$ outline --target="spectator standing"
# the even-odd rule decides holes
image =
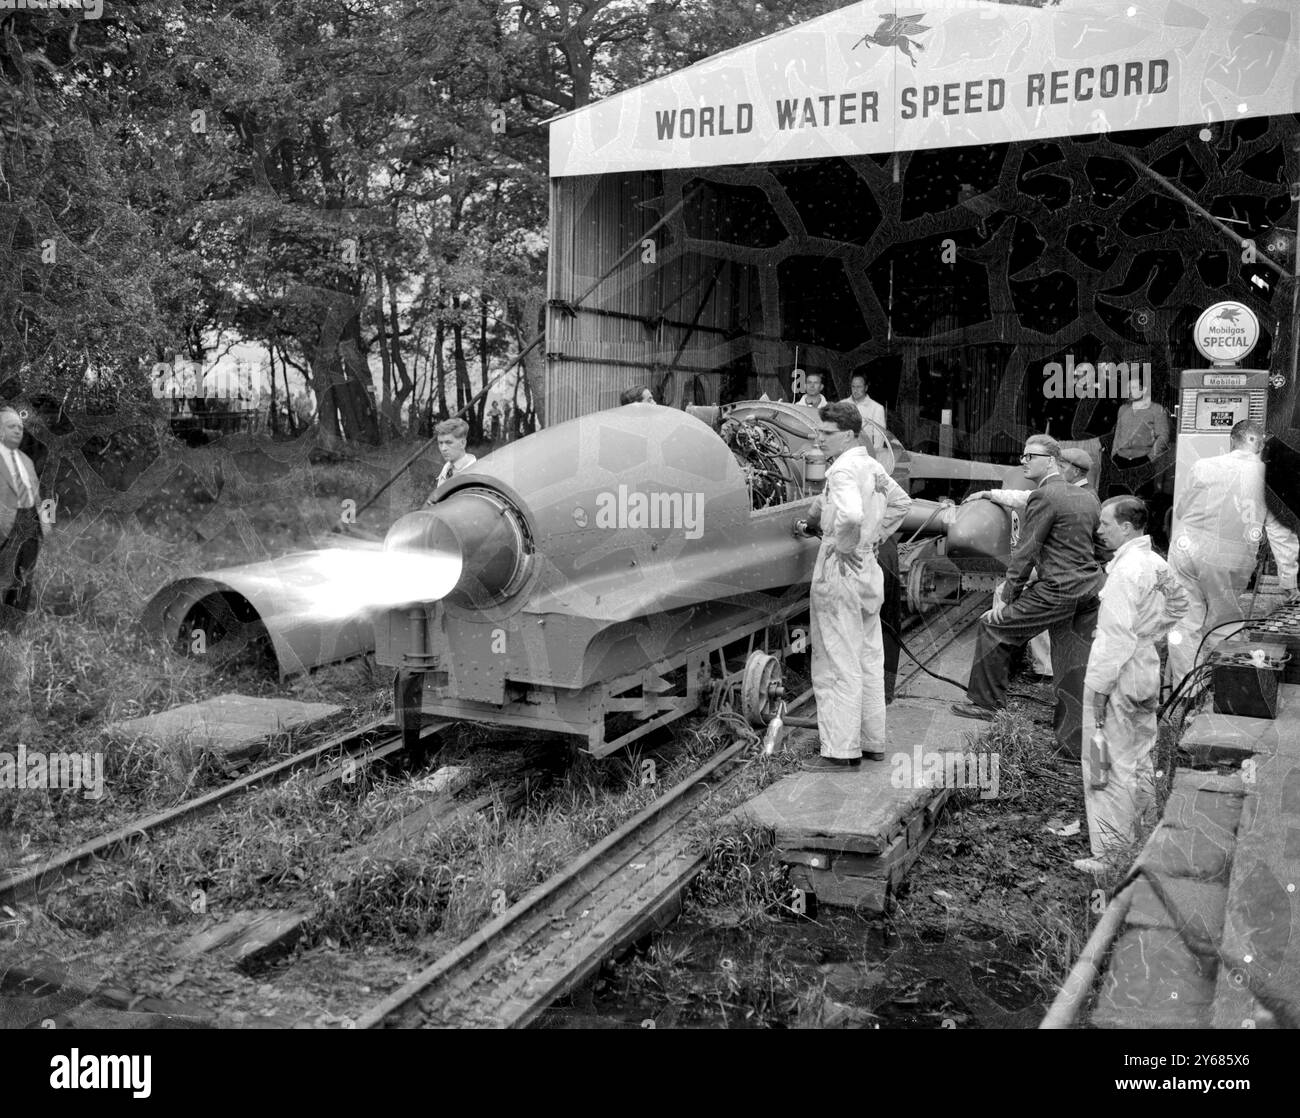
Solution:
[[[805,377],[806,392],[795,402],[799,405],[813,407],[819,409],[830,402],[823,393],[823,379],[820,373],[810,372]]]
[[[1284,587],[1295,587],[1300,548],[1296,535],[1275,518],[1265,504],[1264,465],[1261,457],[1264,441],[1264,428],[1247,419],[1231,428],[1229,452],[1195,461],[1174,512],[1178,527],[1169,552],[1169,563],[1174,576],[1188,593],[1191,607],[1170,638],[1168,659],[1171,682],[1176,686],[1193,668],[1202,644],[1207,655],[1227,634],[1225,624],[1242,617],[1240,598],[1255,567],[1261,541],[1266,531]]]
[[[469,432],[469,425],[464,419],[452,418],[439,423],[435,429],[438,448],[444,459],[444,465],[437,478],[434,491],[430,494],[425,503],[425,507],[433,506],[437,488],[453,477],[459,475],[468,469],[477,461],[476,456],[467,453],[467,440]]]
[[[1085,705],[1105,737],[1109,764],[1104,786],[1096,787],[1103,766],[1090,743],[1081,758],[1085,805],[1092,857],[1074,861],[1076,870],[1102,874],[1137,838],[1137,825],[1155,796],[1154,752],[1157,738],[1157,711],[1160,687],[1158,642],[1189,612],[1188,594],[1173,576],[1168,563],[1152,551],[1150,536],[1146,534],[1148,511],[1143,501],[1130,495],[1107,500],[1101,510],[1099,534],[1114,552],[1100,596],[1098,621],[1085,675]]]
[[[862,441],[875,452],[885,445],[886,411],[884,405],[871,399],[867,392],[867,377],[861,373],[852,375],[850,386],[851,394],[847,401],[857,408],[863,419],[863,428]]]
[[[1129,399],[1119,407],[1111,450],[1112,459],[1117,469],[1124,471],[1135,469],[1161,456],[1171,445],[1171,427],[1169,414],[1164,407],[1152,401],[1150,378],[1135,370],[1130,373],[1129,388]]]
[[[31,582],[42,539],[49,531],[48,525],[40,514],[39,480],[31,459],[19,449],[24,431],[24,420],[14,408],[0,406],[0,629],[16,628],[21,618],[30,608]]]
[[[821,754],[803,762],[803,769],[818,772],[840,772],[859,767],[862,755],[883,761],[886,742],[884,654],[880,613],[883,599],[883,575],[875,554],[879,543],[897,528],[912,502],[859,441],[862,420],[856,408],[840,401],[820,409],[817,444],[833,462],[827,470],[825,491],[813,504],[813,515],[820,518],[822,538],[810,586],[812,665]]]

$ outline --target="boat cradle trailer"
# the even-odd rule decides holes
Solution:
[[[760,620],[747,622],[713,635],[674,657],[658,661],[641,671],[575,691],[544,685],[517,689],[504,706],[466,699],[443,703],[423,698],[427,668],[404,667],[397,671],[394,684],[394,713],[408,752],[420,749],[420,736],[426,717],[480,721],[583,738],[582,750],[597,759],[606,757],[658,729],[706,707],[709,715],[726,710],[738,711],[754,728],[767,728],[785,694],[782,666],[787,656],[808,651],[806,632],[808,603],[805,592]],[[609,717],[622,714],[636,720],[637,724],[610,737]],[[427,619],[422,606],[410,610],[416,628]],[[411,662],[422,660],[422,654],[414,653]]]

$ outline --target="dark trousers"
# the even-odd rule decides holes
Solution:
[[[32,574],[38,557],[41,539],[39,515],[35,509],[18,509],[12,530],[0,545],[0,627],[16,622],[16,614],[27,613],[30,604]]]
[[[1031,584],[1014,603],[1006,607],[999,623],[979,622],[967,694],[969,702],[994,711],[1004,707],[1011,658],[1015,650],[1024,647],[1032,637],[1046,628],[1050,631],[1055,704],[1053,725],[1060,753],[1076,758],[1082,755],[1084,715],[1083,708],[1083,683],[1099,606],[1098,591],[1102,581],[1099,576],[1090,587],[1067,593],[1038,581]]]
[[[884,575],[884,594],[881,612],[884,658],[885,702],[892,702],[900,654],[899,646],[891,631],[897,633],[901,625],[902,604],[901,599],[902,590],[899,575],[898,547],[896,538],[892,535],[880,543],[877,559]]]
[[[1141,498],[1148,506],[1148,530],[1154,544],[1163,550],[1167,550],[1170,542],[1164,528],[1165,516],[1172,505],[1172,499],[1163,492],[1162,484],[1163,472],[1139,484],[1132,483],[1125,478],[1132,478],[1135,472],[1148,465],[1153,460],[1148,456],[1140,456],[1128,459],[1109,458],[1110,469],[1103,492],[1099,488],[1099,496],[1102,500],[1121,495],[1132,495]]]

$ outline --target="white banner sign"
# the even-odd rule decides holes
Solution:
[[[1300,112],[1300,8],[1286,0],[1076,0],[1040,9],[971,0],[923,0],[914,6],[890,0],[865,0],[555,119],[549,132],[552,177],[664,168],[704,167],[1009,142],[1101,132],[1163,128]]]

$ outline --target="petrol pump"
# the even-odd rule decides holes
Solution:
[[[1229,301],[1215,304],[1202,313],[1195,327],[1195,345],[1212,367],[1183,370],[1180,375],[1178,403],[1175,408],[1177,430],[1174,495],[1174,516],[1169,537],[1176,540],[1179,528],[1177,512],[1194,464],[1203,458],[1227,453],[1230,449],[1230,434],[1234,424],[1249,419],[1265,426],[1270,371],[1239,367],[1259,340],[1259,320],[1245,304]],[[1263,501],[1263,470],[1261,465],[1260,508]]]

